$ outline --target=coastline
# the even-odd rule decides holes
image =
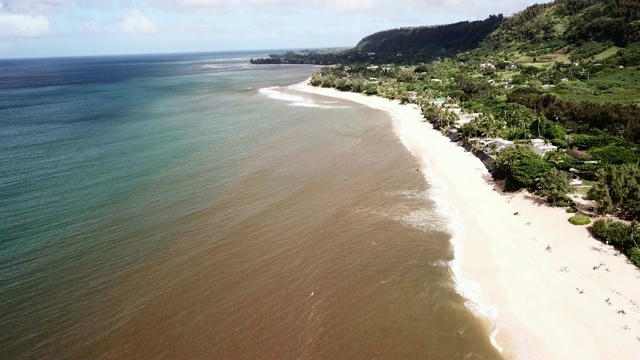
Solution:
[[[430,124],[422,121],[420,110],[414,105],[403,105],[383,98],[308,86],[306,82],[289,86],[292,90],[351,101],[389,113],[394,130],[405,146],[417,159],[429,183],[437,182],[440,192],[435,202],[451,219],[452,244],[455,256],[451,268],[459,293],[469,300],[467,308],[486,319],[492,341],[506,358],[529,359],[637,359],[637,349],[640,344],[640,272],[613,249],[590,237],[587,228],[572,225],[566,220],[571,216],[562,209],[537,204],[524,193],[500,194],[489,181],[489,174],[480,160],[432,128]]]

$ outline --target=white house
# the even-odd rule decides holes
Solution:
[[[494,65],[490,63],[482,63],[484,64],[480,64],[480,68],[485,69],[495,69],[495,65]]]
[[[500,151],[507,147],[514,146],[514,143],[510,141],[500,138],[497,138],[493,139],[485,139],[485,143],[482,150],[494,149],[498,151]]]
[[[538,154],[538,155],[543,156],[547,153],[552,151],[556,151],[557,150],[557,146],[545,144],[545,140],[541,139],[532,139],[531,142],[532,146],[532,150]]]

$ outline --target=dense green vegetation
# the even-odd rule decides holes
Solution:
[[[599,206],[599,211],[603,214],[615,214],[622,217],[630,219],[636,219],[640,218],[640,168],[637,163],[632,164],[614,165],[601,168],[597,171],[597,181],[588,193],[589,197],[597,202]]]
[[[545,174],[551,172],[551,165],[527,146],[517,146],[504,149],[496,159],[496,166],[503,169],[506,173],[507,177],[506,189],[518,189],[524,187],[534,188],[539,179]],[[548,186],[545,191],[549,189]]]
[[[456,133],[474,149],[494,158],[493,167],[505,177],[505,190],[529,189],[546,198],[551,205],[568,207],[568,212],[580,212],[568,194],[575,189],[570,185],[572,176],[586,179],[580,193],[595,201],[599,212],[634,221],[640,218],[640,170],[638,166],[640,135],[640,2],[631,0],[557,0],[551,3],[532,6],[511,17],[492,16],[482,22],[467,22],[435,27],[390,30],[367,36],[353,49],[338,51],[295,53],[273,56],[262,63],[289,62],[331,64],[312,76],[311,85],[329,87],[413,103],[421,108],[426,121],[432,122],[437,129]],[[627,244],[623,251],[640,259],[640,250]],[[584,224],[584,214],[576,214],[571,223]],[[622,225],[610,225],[615,230]]]
[[[596,237],[612,245],[626,255],[636,266],[640,267],[640,248],[638,245],[640,242],[640,223],[633,221],[628,225],[622,222],[608,219],[600,219],[595,221],[592,227],[592,230]]]

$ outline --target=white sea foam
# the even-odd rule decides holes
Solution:
[[[457,211],[448,204],[446,200],[447,188],[447,183],[430,172],[425,169],[423,172],[427,181],[432,185],[432,199],[436,205],[437,211],[448,218],[447,229],[451,236],[451,242],[454,253],[454,257],[449,263],[449,268],[452,274],[455,284],[455,291],[466,299],[465,306],[476,315],[490,320],[494,329],[490,336],[490,342],[500,353],[503,350],[496,341],[496,337],[499,332],[499,328],[497,324],[496,319],[498,312],[497,308],[483,303],[480,298],[482,291],[480,286],[477,282],[467,279],[462,276],[461,265],[464,258],[463,245],[465,237],[465,229],[462,221]]]
[[[218,69],[235,69],[233,70],[242,69],[247,69],[251,67],[251,65],[249,64],[239,63],[235,63],[227,64],[221,63],[219,64],[205,64],[201,66],[202,68],[207,69],[217,70]]]
[[[402,142],[412,155],[427,165],[423,171],[424,178],[431,186],[427,196],[435,204],[436,215],[416,214],[409,214],[406,219],[408,224],[413,227],[426,230],[433,230],[433,222],[437,224],[439,229],[445,228],[451,236],[451,243],[454,254],[453,260],[447,263],[455,285],[455,291],[466,299],[465,306],[477,316],[483,317],[491,322],[493,329],[490,335],[490,343],[500,352],[504,351],[495,338],[500,331],[496,320],[498,312],[497,308],[481,302],[481,289],[478,283],[462,276],[461,264],[464,258],[463,245],[465,234],[464,225],[460,216],[454,208],[447,202],[446,197],[448,190],[447,182],[437,176],[430,171],[428,155],[414,142],[409,141],[408,137],[415,135],[406,122],[415,120],[411,119],[406,120],[393,118],[394,129]],[[406,196],[416,196],[416,193],[407,193]],[[425,225],[431,223],[432,225]]]
[[[346,106],[323,105],[319,104],[309,97],[300,96],[296,95],[288,94],[278,90],[281,87],[275,86],[271,87],[259,89],[259,93],[263,94],[267,96],[272,99],[288,102],[290,103],[289,106],[305,107],[320,108],[324,109],[333,108],[342,108]]]
[[[207,60],[209,61],[218,62],[222,62],[237,61],[250,60],[250,58],[216,58],[212,59]]]

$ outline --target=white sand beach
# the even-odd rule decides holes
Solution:
[[[640,353],[640,272],[613,249],[590,237],[586,227],[573,226],[566,220],[571,216],[565,210],[537,204],[524,193],[502,194],[493,188],[487,171],[478,159],[425,123],[417,107],[377,97],[307,86],[306,82],[290,86],[292,90],[348,100],[387,112],[393,120],[394,129],[405,145],[420,162],[424,171],[446,183],[445,200],[463,225],[464,231],[457,235],[461,248],[456,253],[455,274],[477,284],[478,292],[467,297],[477,296],[479,301],[496,312],[493,324],[487,322],[492,330],[499,329],[495,339],[505,358],[528,359],[639,359]]]

